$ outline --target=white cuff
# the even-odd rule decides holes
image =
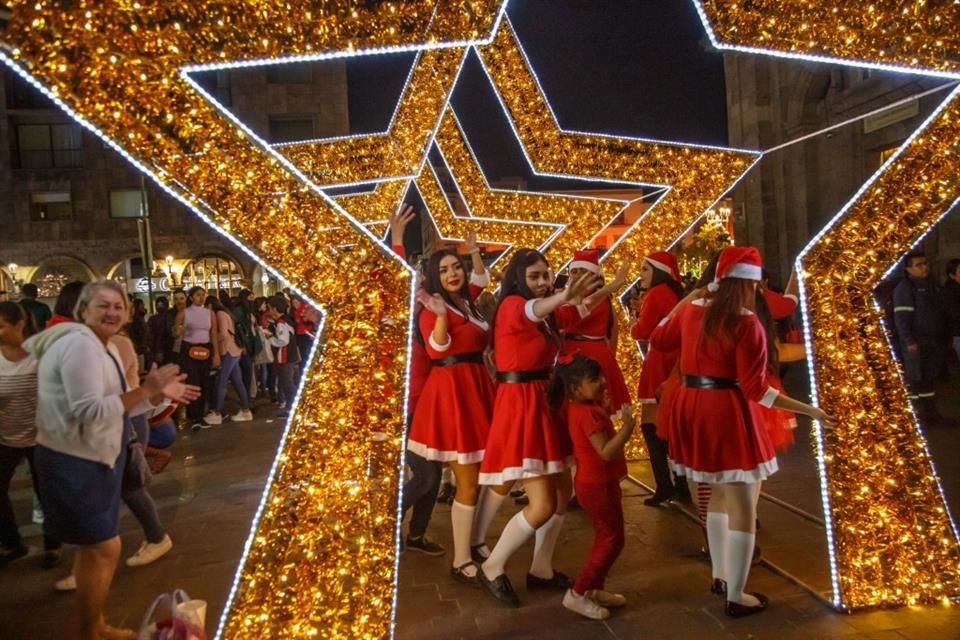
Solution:
[[[532,322],[536,323],[543,322],[545,318],[541,318],[536,315],[534,311],[534,304],[539,299],[535,298],[527,301],[524,306],[524,311],[527,318]]]
[[[448,342],[443,345],[438,344],[434,339],[432,331],[428,338],[428,343],[435,351],[442,352],[446,351],[450,348],[452,341],[448,333]]]
[[[780,393],[776,388],[772,387],[768,387],[768,388],[759,402],[760,405],[768,408],[772,407],[773,403],[780,394]]]
[[[796,295],[792,294],[785,294],[784,297],[790,299],[794,301],[794,303],[798,303],[798,298]]]
[[[478,275],[474,272],[471,272],[470,279],[470,284],[482,288],[484,288],[488,286],[490,282],[490,276],[489,271],[485,271],[482,275]]]
[[[661,327],[666,325],[669,322],[670,318],[669,316],[665,316],[657,325],[657,327]]]
[[[589,316],[590,311],[585,304],[581,304],[576,307],[579,314],[581,318],[585,318]]]

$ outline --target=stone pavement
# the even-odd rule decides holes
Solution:
[[[510,563],[510,573],[525,606],[516,610],[503,609],[483,592],[453,581],[449,574],[450,554],[436,559],[408,551],[400,561],[397,637],[403,640],[454,638],[603,638],[712,639],[902,638],[945,640],[960,638],[960,610],[939,607],[860,612],[854,615],[836,614],[803,589],[763,566],[754,567],[749,587],[771,597],[771,610],[755,617],[734,621],[723,616],[721,601],[708,593],[709,563],[700,555],[701,535],[695,522],[681,513],[688,505],[648,508],[641,503],[646,492],[634,484],[624,483],[627,545],[610,578],[609,587],[627,594],[630,604],[603,623],[585,620],[560,607],[560,594],[527,594],[522,582],[533,545],[526,545]],[[230,424],[197,433],[183,431],[174,447],[174,460],[150,487],[175,546],[168,556],[145,568],[119,567],[107,609],[111,623],[136,627],[155,595],[179,587],[208,602],[208,631],[216,629],[284,423],[262,418],[250,423]],[[42,572],[30,556],[0,570],[0,640],[72,640],[73,596],[53,592],[53,582],[67,574],[72,553],[67,552],[60,568]],[[768,501],[761,501],[759,540],[766,558],[821,593],[830,590],[822,528]],[[781,472],[765,485],[766,492],[819,516],[817,477],[804,425],[800,426],[795,447],[781,459]],[[580,568],[592,538],[584,513],[573,511],[567,520],[557,550],[557,567],[572,575]],[[960,436],[959,430],[930,433],[931,448],[948,495],[960,497]],[[134,553],[142,538],[137,522],[122,508],[123,559]],[[13,498],[22,524],[30,517],[30,481],[21,473],[13,485]],[[437,506],[429,535],[449,548],[451,544],[448,506]],[[491,543],[516,508],[506,505],[491,529]],[[27,524],[23,529],[30,545],[39,546],[38,527]],[[647,463],[631,464],[631,473],[649,483]],[[271,415],[274,410],[262,406],[257,417]]]

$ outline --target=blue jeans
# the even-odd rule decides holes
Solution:
[[[123,501],[133,514],[143,529],[148,542],[155,544],[161,542],[165,536],[166,532],[161,522],[154,502],[151,495],[146,487],[140,487],[135,489],[123,488],[121,494]],[[146,448],[149,439],[150,429],[148,421],[144,414],[131,418],[132,425],[138,441]]]
[[[224,353],[221,358],[221,368],[217,378],[215,395],[214,408],[217,412],[222,414],[227,382],[228,378],[232,383],[239,397],[242,410],[249,410],[249,404],[247,392],[240,366],[240,356],[232,356]]]

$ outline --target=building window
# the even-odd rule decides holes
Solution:
[[[269,138],[272,143],[282,143],[309,140],[315,138],[314,123],[312,117],[270,117],[269,122]]]
[[[281,64],[271,65],[267,67],[267,82],[270,84],[308,84],[312,83],[312,67],[311,63],[285,63]]]
[[[143,203],[141,190],[133,189],[129,190],[110,190],[110,218],[138,218],[143,217]]]
[[[30,203],[31,221],[66,220],[72,218],[72,207],[71,196],[69,192],[32,192],[30,196]]]
[[[26,124],[17,126],[17,137],[19,156],[19,167],[23,169],[52,168],[77,168],[81,166],[81,151],[82,139],[80,126],[72,124]]]

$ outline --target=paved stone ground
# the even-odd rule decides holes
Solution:
[[[453,581],[448,574],[450,557],[430,558],[410,551],[401,559],[397,637],[402,639],[479,638],[573,638],[744,639],[871,638],[960,639],[960,611],[939,607],[860,612],[851,616],[833,612],[806,591],[761,565],[752,570],[750,586],[772,598],[771,611],[749,619],[729,620],[723,614],[721,601],[707,592],[709,565],[699,552],[702,541],[697,525],[682,513],[685,504],[654,509],[641,505],[646,492],[632,483],[624,483],[628,545],[611,575],[609,587],[627,594],[631,604],[603,623],[584,620],[560,607],[560,594],[527,593],[522,583],[532,544],[521,550],[511,562],[510,573],[525,605],[517,610],[503,609],[483,592]],[[208,602],[208,629],[213,630],[219,620],[282,428],[282,421],[261,419],[250,423],[224,426],[200,433],[183,432],[174,447],[174,460],[150,487],[175,545],[171,553],[153,565],[137,569],[119,568],[106,612],[113,623],[135,627],[155,595],[179,587]],[[72,640],[73,596],[53,592],[53,582],[67,573],[72,554],[68,551],[60,568],[42,572],[30,556],[0,571],[0,640]],[[766,558],[822,593],[830,589],[822,531],[818,526],[764,500],[759,510],[763,527],[758,535]],[[780,459],[782,472],[766,484],[765,491],[819,516],[820,510],[816,472],[802,425],[793,451]],[[585,515],[575,511],[568,518],[557,550],[557,567],[573,575],[582,564],[592,537]],[[960,432],[931,432],[931,449],[948,495],[960,499]],[[143,534],[124,508],[121,522],[124,559],[136,550]],[[12,494],[22,523],[28,521],[30,509],[29,480],[21,474],[15,481]],[[430,536],[450,547],[449,507],[437,506]],[[492,528],[491,543],[515,508],[505,507]],[[38,528],[29,524],[23,529],[31,545],[39,547]],[[630,469],[640,480],[650,481],[646,463],[637,463]],[[270,415],[273,411],[264,407],[257,415]]]

